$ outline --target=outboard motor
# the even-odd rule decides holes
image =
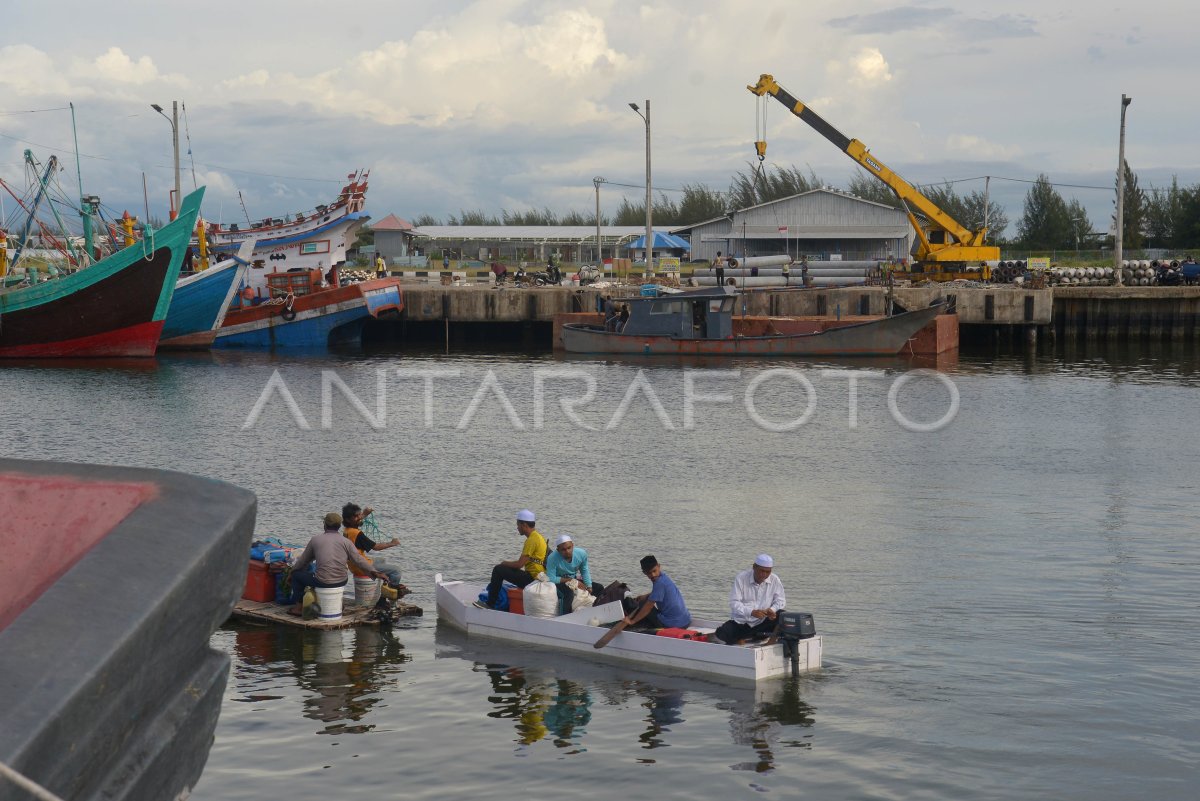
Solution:
[[[812,614],[804,612],[785,612],[779,614],[778,635],[783,645],[785,654],[791,661],[792,675],[797,676],[799,671],[798,662],[798,641],[815,637],[815,622]]]

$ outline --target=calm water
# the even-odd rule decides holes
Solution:
[[[1200,358],[1194,349],[1080,352],[1061,357],[976,356],[942,367],[960,395],[957,417],[937,432],[906,431],[888,410],[888,387],[909,366],[897,361],[868,364],[607,362],[487,355],[224,355],[161,359],[153,367],[11,365],[0,369],[0,394],[7,408],[0,432],[9,455],[164,467],[217,477],[254,489],[259,497],[259,532],[303,544],[323,514],[351,500],[378,508],[384,535],[399,535],[405,579],[428,614],[392,629],[310,633],[229,624],[212,641],[234,659],[216,740],[194,799],[475,798],[600,794],[621,798],[986,798],[1191,799],[1200,732],[1195,679],[1200,621],[1195,585],[1200,549],[1196,523]],[[545,533],[569,532],[590,551],[596,578],[645,585],[635,562],[655,553],[697,611],[725,614],[729,580],[761,550],[773,553],[793,609],[811,610],[825,639],[826,666],[820,673],[752,688],[658,674],[557,653],[467,639],[436,625],[432,575],[483,580],[494,562],[518,554],[513,512],[532,506]],[[911,421],[936,422],[951,403],[946,385],[924,378],[897,389],[896,405]],[[395,369],[459,371],[431,379],[433,403],[426,411],[422,378],[396,376]],[[857,420],[848,421],[848,379],[830,369],[853,369],[859,377]],[[279,380],[252,428],[242,428],[275,372]],[[785,431],[808,407],[799,372],[812,383],[815,399],[808,421]],[[558,398],[583,398],[592,380],[596,396],[564,412]],[[308,428],[288,411],[285,387]],[[322,371],[330,398],[323,421]]]

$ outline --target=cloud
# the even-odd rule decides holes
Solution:
[[[894,33],[932,27],[957,13],[953,8],[934,8],[898,7],[868,14],[829,19],[828,24],[832,27],[845,29],[855,34],[867,34]]]
[[[893,77],[888,64],[882,53],[876,48],[864,48],[852,59],[851,64],[852,73],[851,82],[860,86],[869,87],[890,81]]]
[[[157,68],[148,56],[143,56],[135,62],[118,47],[111,47],[103,54],[95,59],[92,64],[99,77],[108,81],[136,84],[145,84],[160,78]]]
[[[260,69],[220,82],[220,87],[232,101],[272,101],[311,105],[318,113],[356,115],[389,125],[415,124],[427,128],[469,123],[487,129],[507,126],[533,116],[553,115],[560,124],[580,124],[597,119],[602,113],[592,98],[605,95],[615,80],[626,73],[633,60],[610,45],[604,20],[583,9],[556,10],[526,23],[504,18],[499,10],[484,5],[416,32],[409,41],[389,41],[315,74]]]
[[[987,39],[1016,38],[1036,36],[1035,22],[1032,18],[1022,15],[1002,14],[991,18],[965,17],[959,12],[949,7],[925,8],[911,6],[894,8],[868,14],[836,18],[828,21],[830,27],[844,29],[853,34],[891,34],[924,30],[942,29],[943,33],[971,41]]]
[[[950,153],[961,153],[970,157],[975,160],[1011,160],[1021,155],[1021,148],[1015,145],[1003,145],[989,141],[981,137],[968,134],[955,134],[949,136],[946,141],[946,150]]]
[[[971,40],[1021,38],[1038,36],[1034,19],[1021,15],[1004,14],[991,18],[967,18],[956,24],[957,34]]]
[[[50,55],[34,47],[21,44],[0,48],[0,86],[19,96],[66,95],[71,91],[70,83],[58,72]]]

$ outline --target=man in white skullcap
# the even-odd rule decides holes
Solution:
[[[534,513],[528,509],[522,509],[517,514],[517,533],[525,539],[520,556],[514,560],[503,561],[494,567],[487,589],[487,602],[475,602],[476,606],[494,609],[497,603],[499,592],[504,581],[508,581],[523,589],[545,570],[547,543],[543,535],[536,530]]]
[[[773,572],[773,559],[764,553],[757,556],[751,568],[740,572],[735,578],[730,596],[730,602],[732,619],[725,622],[708,638],[710,642],[721,642],[732,645],[770,636],[774,631],[778,613],[785,609],[785,595],[781,580]]]
[[[563,533],[555,539],[555,548],[546,561],[546,575],[557,587],[563,614],[571,613],[574,601],[574,590],[570,583],[572,579],[578,580],[585,591],[592,592],[592,582],[588,562],[588,555],[585,549],[576,546],[571,535]]]

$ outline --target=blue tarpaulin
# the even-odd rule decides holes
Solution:
[[[688,241],[677,236],[655,230],[653,238],[653,245],[654,249],[665,249],[672,250],[677,249],[690,251],[690,245]],[[627,247],[630,249],[644,249],[645,235],[644,235],[633,241]]]

